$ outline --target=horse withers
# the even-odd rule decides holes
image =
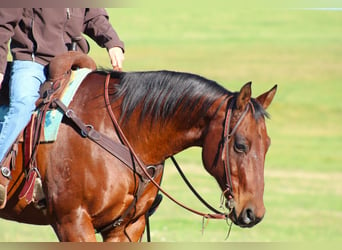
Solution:
[[[161,166],[167,158],[191,146],[203,147],[202,156],[204,167],[216,180],[223,194],[226,198],[228,210],[227,216],[237,225],[244,227],[254,226],[263,218],[265,211],[263,200],[264,184],[264,168],[265,156],[270,143],[265,124],[266,110],[272,101],[276,91],[276,86],[256,98],[251,98],[251,83],[244,85],[239,92],[230,92],[215,82],[194,74],[166,71],[136,72],[113,72],[95,71],[87,75],[68,107],[69,115],[71,110],[89,128],[93,128],[102,136],[120,144],[122,140],[113,126],[113,121],[109,111],[118,119],[120,128],[132,149],[144,166]],[[31,204],[19,213],[14,209],[18,201],[17,196],[25,181],[23,177],[22,148],[19,147],[16,168],[12,170],[12,179],[9,185],[10,196],[5,208],[0,211],[0,217],[21,222],[35,224],[50,224],[60,241],[96,241],[95,232],[100,232],[104,241],[139,241],[144,233],[146,219],[145,215],[155,199],[158,188],[153,182],[146,179],[139,169],[139,164],[133,164],[135,170],[129,167],[103,147],[85,137],[72,119],[65,115],[60,126],[58,138],[54,143],[44,143],[39,146],[37,154],[37,165],[41,178],[46,201],[46,210],[40,210]],[[152,174],[155,182],[160,183],[162,171]],[[108,78],[108,98],[110,106],[106,100],[104,84]]]

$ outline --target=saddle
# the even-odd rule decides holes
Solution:
[[[16,209],[20,212],[25,206],[34,201],[36,206],[41,207],[40,202],[44,200],[44,195],[41,189],[41,184],[40,175],[36,165],[36,161],[35,157],[39,144],[43,142],[52,142],[56,139],[59,125],[63,116],[62,112],[56,116],[56,108],[51,105],[53,99],[57,98],[62,100],[65,105],[69,105],[70,101],[84,78],[91,71],[96,69],[96,65],[94,61],[85,54],[75,51],[69,51],[52,59],[49,65],[49,71],[48,80],[40,87],[40,97],[36,103],[36,110],[33,114],[30,122],[19,136],[7,156],[1,163],[2,167],[0,177],[0,209],[5,206],[7,198],[7,187],[11,178],[11,170],[15,168],[15,160],[19,142],[23,143],[23,169],[25,169],[25,175],[26,179],[25,184],[19,195],[19,202]],[[0,92],[0,107],[8,106],[9,102],[9,89],[8,85],[11,66],[10,61],[7,66],[2,88]],[[44,125],[47,118],[49,120],[50,128]],[[80,73],[76,78],[75,69],[79,69]]]

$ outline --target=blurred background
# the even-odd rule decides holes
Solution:
[[[272,116],[267,122],[268,133],[273,141],[266,157],[265,172],[265,190],[264,199],[267,212],[263,221],[252,229],[243,229],[233,226],[228,242],[309,241],[341,240],[342,231],[342,171],[341,167],[342,129],[342,86],[342,9],[322,8],[306,5],[313,8],[296,8],[280,6],[232,6],[229,1],[215,0],[206,3],[191,0],[177,4],[151,1],[149,5],[130,8],[107,8],[112,23],[126,47],[124,71],[137,71],[165,69],[195,73],[216,81],[231,91],[238,91],[244,83],[251,81],[254,98],[278,83],[278,91],[268,111]],[[225,240],[228,229],[226,222],[209,220],[202,233],[202,218],[185,211],[165,198],[156,213],[151,217],[151,235],[153,241],[162,242],[189,241],[220,242]],[[221,192],[214,180],[205,172],[201,162],[201,149],[192,148],[176,156],[190,180],[202,195],[218,208]],[[0,241],[58,241],[50,227],[25,225],[0,219]],[[184,203],[206,212],[182,182],[171,163],[167,162],[162,186]],[[102,67],[110,67],[107,52],[91,42],[90,56]]]

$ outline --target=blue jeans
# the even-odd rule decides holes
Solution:
[[[39,89],[41,84],[45,82],[46,78],[46,67],[35,62],[29,61],[21,61],[17,60],[13,62],[9,86],[10,103],[8,109],[8,111],[4,119],[0,133],[0,162],[4,157],[21,132],[26,126],[30,120],[32,113],[35,109],[35,103],[39,96]]]

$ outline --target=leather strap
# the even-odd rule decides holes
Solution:
[[[35,112],[32,116],[30,123],[26,127],[24,133],[24,167],[26,177],[25,183],[18,197],[18,201],[14,208],[17,214],[20,214],[24,208],[34,200],[34,188],[37,176],[40,178],[40,174],[36,162],[36,155],[40,141],[40,136],[42,127],[44,126],[46,113],[49,107],[49,103],[47,103],[41,107],[38,116]]]
[[[127,166],[133,171],[135,171],[134,165],[138,163],[132,161],[132,157],[130,152],[128,148],[121,144],[116,142],[107,136],[101,133],[94,129],[93,125],[87,125],[77,116],[73,110],[69,109],[65,106],[63,102],[58,99],[54,99],[53,101],[63,112],[67,117],[73,121],[75,125],[79,128],[82,136],[88,138],[100,146],[118,159]]]

